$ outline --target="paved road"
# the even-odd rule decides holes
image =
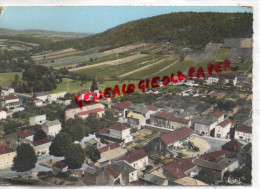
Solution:
[[[223,139],[217,138],[206,136],[198,136],[206,140],[210,145],[211,146],[209,150],[207,151],[209,152],[213,152],[215,151],[220,150],[222,149],[222,145],[223,145],[229,141],[231,140],[229,139]]]

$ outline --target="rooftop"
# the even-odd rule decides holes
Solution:
[[[248,133],[252,133],[252,127],[244,126],[239,126],[236,130],[236,131]]]
[[[141,119],[142,115],[134,112],[129,112],[131,113],[128,113],[127,117],[130,118],[137,119]]]
[[[38,146],[43,144],[48,143],[52,141],[51,139],[45,138],[46,139],[41,139],[33,142],[34,146]]]
[[[239,161],[235,158],[231,159],[225,158],[223,159],[218,162],[213,162],[206,160],[201,159],[197,159],[193,162],[197,165],[201,167],[204,167],[210,169],[221,171],[228,167],[228,166],[236,161]]]
[[[10,100],[17,99],[19,98],[15,95],[7,95],[6,97],[5,95],[3,99],[6,100]]]
[[[115,179],[116,178],[121,174],[119,170],[118,170],[114,167],[110,165],[108,165],[105,169],[105,171],[112,175]]]
[[[52,121],[46,120],[46,122],[44,124],[48,127],[56,126],[57,125],[61,124],[61,122],[57,119]]]
[[[142,149],[138,150],[137,150],[129,153],[126,157],[123,157],[119,160],[125,160],[129,163],[131,163],[139,160],[144,158],[148,156],[148,154]]]
[[[120,144],[118,143],[112,143],[114,144],[110,144],[104,147],[98,149],[99,153],[103,153],[116,148],[120,147]]]
[[[129,174],[135,171],[137,169],[135,169],[131,166],[125,162],[123,161],[115,161],[110,165],[112,166],[116,169],[122,173],[126,173]]]
[[[111,129],[118,130],[120,131],[128,129],[129,128],[125,125],[119,122],[116,122],[115,124],[111,126]]]
[[[131,105],[131,101],[126,101],[118,103],[117,103],[112,106],[119,109],[126,109]]]
[[[216,151],[206,154],[200,156],[200,159],[212,161],[217,159],[217,158],[227,154],[230,153],[226,150],[219,150],[217,151]]]
[[[230,119],[227,119],[223,121],[219,124],[221,127],[226,127],[230,122],[232,127],[234,124],[235,126],[235,122],[234,121]]]
[[[174,181],[176,183],[183,186],[206,186],[207,184],[199,180],[186,176],[186,177],[181,178]]]
[[[175,177],[180,178],[184,177],[186,176],[185,172],[196,166],[193,162],[187,159],[181,158],[183,159],[176,159],[171,162],[168,163],[163,166],[164,168],[165,169],[175,176]]]
[[[146,106],[147,109],[153,111],[157,111],[159,109],[157,107],[153,105],[148,105],[150,106]]]
[[[189,122],[189,120],[175,117],[174,115],[169,113],[164,112],[160,112],[154,115],[153,116],[169,120],[185,124],[188,124]]]
[[[210,115],[213,117],[219,118],[224,115],[224,113],[220,111],[217,110],[215,111]]]
[[[8,153],[14,152],[16,151],[12,148],[6,145],[0,144],[0,155]]]
[[[34,135],[34,131],[29,130],[25,129],[27,130],[23,130],[17,133],[17,134],[19,138],[23,138]]]
[[[58,161],[52,166],[56,168],[62,169],[68,166],[62,159],[61,161]]]
[[[101,112],[105,111],[104,110],[104,108],[97,108],[95,109],[94,109],[86,111],[80,112],[74,115],[74,116],[78,117],[87,115],[96,113]]]
[[[185,127],[181,127],[183,128],[180,128],[174,131],[172,131],[168,133],[161,136],[160,138],[165,145],[168,145],[175,142],[180,140],[190,135],[194,132],[192,129]]]
[[[225,150],[238,152],[239,151],[243,148],[244,145],[242,143],[235,139],[233,139],[231,140],[225,144],[223,146],[222,144],[222,149],[226,149]]]

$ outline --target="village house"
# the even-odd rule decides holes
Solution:
[[[142,149],[135,151],[129,153],[127,156],[120,158],[121,161],[125,161],[129,164],[134,168],[138,170],[142,170],[145,169],[145,168],[148,164],[148,154]]]
[[[0,144],[0,170],[3,169],[10,167],[13,165],[13,160],[16,155],[16,151],[12,148],[6,145],[2,144]]]
[[[24,129],[26,130],[19,131],[17,134],[18,138],[22,139],[26,139],[32,141],[33,141],[34,133],[35,132],[30,130]]]
[[[243,126],[239,126],[235,131],[235,135],[234,138],[238,140],[242,140],[248,142],[252,142],[252,128],[247,126],[241,125]]]
[[[152,88],[147,90],[145,93],[148,94],[152,93],[153,94],[159,94],[160,93],[158,89],[159,87],[155,88]]]
[[[226,75],[222,74],[218,76],[220,77],[219,78],[223,79],[223,83],[224,85],[227,84],[233,84],[235,87],[237,83],[237,76],[236,75],[224,74]]]
[[[197,115],[192,118],[192,123],[193,121],[195,133],[202,135],[210,136],[214,136],[214,134],[215,128],[218,123],[217,119],[213,117],[208,116],[206,117],[201,116]]]
[[[142,114],[134,112],[130,112],[129,114],[128,112],[127,119],[127,124],[131,126],[132,127],[137,127],[135,128],[139,129],[146,124],[146,120],[144,116]]]
[[[0,120],[3,120],[7,118],[7,114],[6,111],[0,111]]]
[[[48,136],[50,136],[54,137],[60,132],[61,128],[61,122],[57,119],[52,121],[47,120],[42,126],[42,130],[45,131]]]
[[[106,184],[113,185],[120,184],[121,180],[122,180],[122,176],[121,172],[114,167],[110,165],[109,165],[103,170],[106,172],[111,176],[113,177],[107,180],[110,182]]]
[[[114,107],[115,112],[118,117],[126,118],[126,117],[128,113],[128,108],[131,104],[131,101],[125,101],[123,102],[117,103],[112,105],[113,109]]]
[[[62,172],[67,172],[68,168],[68,165],[63,161],[65,160],[60,160],[62,161],[57,161],[56,163],[52,165],[53,171],[55,174]]]
[[[210,85],[214,84],[217,84],[219,80],[218,75],[208,75],[205,80],[204,80],[206,84],[212,84]]]
[[[150,186],[148,185],[163,186],[168,186],[168,180],[165,178],[163,178],[159,176],[147,173],[147,174],[142,175],[144,176],[139,177],[139,179],[142,183],[143,185],[148,186],[146,185]]]
[[[2,107],[4,107],[8,109],[9,110],[11,108],[15,108],[19,106],[20,106],[20,102],[19,98],[15,95],[11,94],[8,95],[3,97],[2,102]]]
[[[192,129],[186,127],[182,127],[174,131],[172,131],[161,136],[158,142],[157,150],[162,153],[165,154],[166,154],[167,151],[171,151],[175,150],[179,147],[181,147],[183,143],[189,139],[190,139],[194,132]]]
[[[106,170],[102,168],[102,169],[98,167],[87,167],[84,173],[84,181],[86,185],[113,185],[117,183],[117,179],[115,179],[116,175],[116,173],[114,174],[115,176],[111,173],[112,174],[108,173],[111,171],[112,172],[111,169]],[[116,172],[118,171],[113,171]]]
[[[164,112],[161,112],[151,115],[150,122],[151,125],[153,125],[170,129],[174,130],[183,127],[189,127],[191,126],[191,122],[192,121],[181,118],[179,118],[172,114]]]
[[[43,105],[43,101],[42,100],[35,97],[29,97],[27,100],[28,104],[32,104],[38,107],[39,107]]]
[[[219,181],[223,181],[223,177],[225,172],[228,171],[232,171],[239,167],[239,164],[238,159],[234,158],[225,158],[216,161],[212,161],[201,159],[195,159],[194,163],[201,169],[199,170],[208,170],[212,173],[211,174],[215,176],[216,180],[216,182]]]
[[[227,119],[218,124],[215,128],[215,137],[219,138],[223,138],[226,139],[230,138],[230,130],[234,125],[235,124],[234,121],[231,120],[231,119]]]
[[[89,111],[80,112],[75,114],[74,117],[79,117],[83,119],[85,119],[91,114],[97,114],[98,117],[101,118],[103,117],[105,113],[104,112],[104,108],[95,108],[97,109],[87,110]]]
[[[2,86],[1,95],[2,96],[8,96],[6,95],[14,94],[15,91],[14,88],[11,88],[7,87],[9,88],[3,87]]]
[[[124,161],[113,161],[115,162],[111,163],[111,166],[118,170],[122,175],[122,178],[120,182],[123,185],[127,185],[132,182],[138,180],[137,170],[135,169],[127,163]]]
[[[223,120],[224,122],[224,112],[222,112],[218,110],[214,111],[212,114],[211,112],[211,117],[216,118],[218,123],[222,122]]]
[[[39,155],[45,154],[49,153],[49,148],[52,142],[52,140],[47,138],[43,139],[41,139],[33,142],[33,146],[36,154]]]
[[[130,142],[134,139],[133,138],[130,133],[130,128],[129,128],[125,125],[119,122],[116,122],[115,124],[110,127],[109,131],[110,135],[118,137],[122,139],[123,139],[125,144]]]
[[[111,143],[113,144],[108,144],[108,145],[101,148],[98,148],[99,154],[100,152],[100,157],[101,159],[106,158],[108,160],[115,160],[122,157],[123,156],[127,153],[127,150],[121,147],[119,143]]]
[[[163,166],[163,173],[169,181],[174,181],[176,180],[187,176],[192,177],[198,174],[198,167],[191,161],[187,159],[182,158],[180,159],[175,159],[172,161],[164,165]]]
[[[229,151],[227,150],[220,150],[212,152],[206,154],[200,155],[199,159],[201,159],[211,161],[217,161],[226,157],[229,155]]]
[[[46,121],[46,114],[42,114],[44,115],[37,115],[29,118],[29,125],[32,126],[37,125],[41,125],[45,123]]]

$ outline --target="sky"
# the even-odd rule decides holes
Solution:
[[[174,12],[184,12],[188,11],[199,12],[252,12],[252,9],[247,7],[232,7],[228,6],[224,7],[217,6],[205,7],[192,7],[160,6],[110,6],[95,6],[75,7],[70,7],[4,7],[0,19],[0,28],[13,29],[18,30],[35,29],[55,31],[66,32],[89,33],[93,34],[102,32],[118,25],[131,21],[158,15]]]

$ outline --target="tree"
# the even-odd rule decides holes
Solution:
[[[84,120],[80,118],[76,118],[74,119],[70,119],[66,121],[65,125],[65,129],[64,131],[70,135],[73,141],[81,141],[82,139],[85,135]]]
[[[24,143],[22,145],[18,146],[17,151],[17,155],[14,157],[13,164],[14,162],[13,167],[15,171],[21,172],[29,170],[35,167],[35,163],[37,162],[37,157],[33,148],[30,144]]]
[[[216,181],[220,180],[219,175],[218,177],[218,173],[217,175],[216,172],[206,169],[202,169],[196,177],[195,175],[195,178],[204,182],[208,184],[215,184]]]
[[[46,132],[41,129],[39,129],[34,135],[33,140],[35,141],[47,138],[47,134],[45,133]]]
[[[98,149],[92,146],[87,146],[85,149],[85,150],[87,157],[88,157],[94,162],[96,162],[99,158],[100,160],[100,154],[98,150],[96,150]]]
[[[71,136],[67,133],[62,132],[57,135],[56,136],[52,142],[51,146],[49,147],[50,155],[58,156],[59,157],[64,156],[65,150],[67,146],[73,142]]]
[[[71,143],[66,147],[64,155],[66,163],[68,164],[68,167],[74,169],[81,168],[81,167],[85,160],[85,153],[84,151],[79,144]]]

